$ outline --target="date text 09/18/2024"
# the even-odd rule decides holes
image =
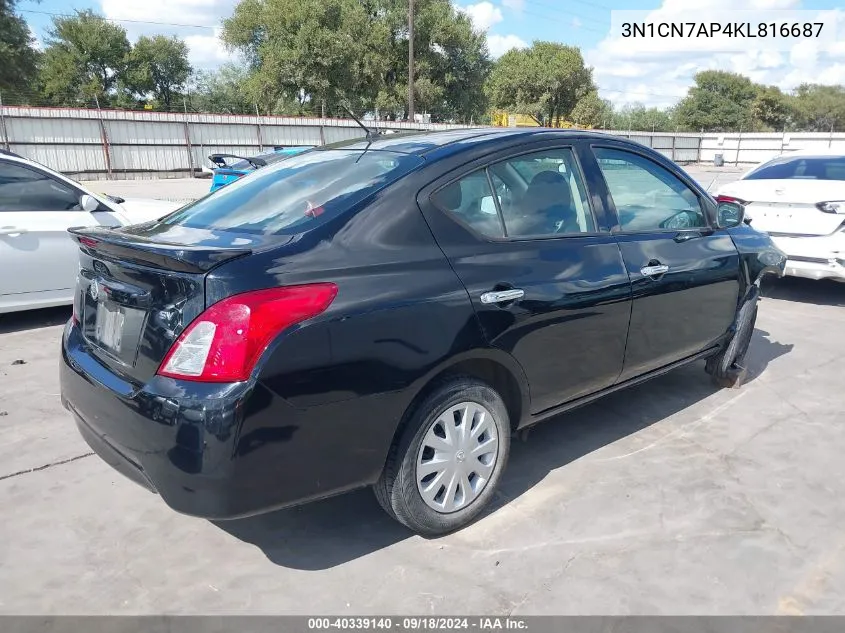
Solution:
[[[329,630],[434,631],[466,630],[483,631],[516,630],[527,630],[527,624],[524,619],[511,617],[465,617],[409,616],[407,617],[322,617],[309,618],[307,626],[309,631]]]

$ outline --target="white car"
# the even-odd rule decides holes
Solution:
[[[845,154],[802,150],[782,155],[760,164],[743,175],[741,179],[720,188],[717,195],[742,202],[753,227],[769,234],[775,243],[787,256],[785,275],[815,279],[829,278],[845,282]]]
[[[0,280],[0,313],[62,305],[72,303],[78,268],[78,246],[67,233],[67,228],[85,226],[121,226],[141,223],[162,217],[182,205],[178,203],[148,199],[125,200],[92,193],[76,182],[40,164],[0,150]]]

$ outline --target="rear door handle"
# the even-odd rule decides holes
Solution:
[[[652,277],[662,275],[669,271],[669,267],[665,265],[649,265],[649,266],[642,267],[640,271],[642,275],[648,277]]]
[[[524,290],[520,289],[510,289],[506,290],[487,292],[481,295],[480,299],[483,304],[494,304],[507,302],[522,298],[525,295]]]
[[[8,226],[0,227],[0,235],[12,235],[23,234],[28,231],[25,229],[14,227]]]

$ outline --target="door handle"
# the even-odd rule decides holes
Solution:
[[[12,235],[23,234],[28,231],[25,229],[14,227],[8,226],[0,227],[0,235]]]
[[[640,271],[643,276],[649,277],[653,277],[665,274],[669,269],[669,267],[665,265],[649,265],[649,266],[642,267]]]
[[[484,304],[490,304],[503,303],[516,300],[521,298],[525,295],[524,290],[520,289],[507,289],[509,290],[494,291],[483,293],[480,298],[481,302]]]

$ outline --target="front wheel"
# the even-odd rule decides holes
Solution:
[[[449,380],[436,389],[414,409],[398,442],[391,448],[385,468],[375,487],[376,497],[388,514],[416,532],[425,536],[438,536],[466,526],[481,513],[492,497],[508,458],[510,443],[510,424],[506,407],[500,395],[487,384],[470,377],[460,377]]]
[[[719,353],[707,360],[705,369],[711,376],[715,384],[721,387],[734,388],[741,386],[745,379],[747,374],[744,362],[754,331],[758,309],[758,295],[755,293],[744,302],[738,313],[734,334],[730,340]]]

